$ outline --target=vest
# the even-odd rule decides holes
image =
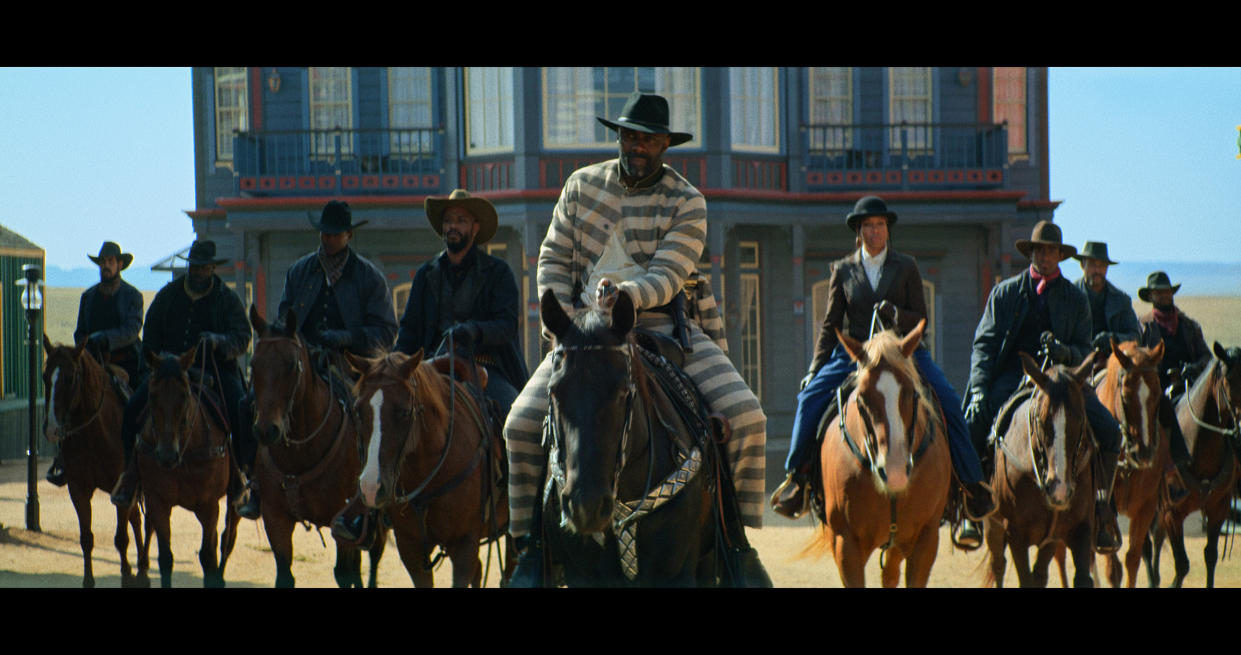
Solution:
[[[312,340],[326,330],[341,330],[347,328],[336,300],[333,287],[325,283],[321,287],[318,295],[311,305],[309,313],[303,325],[303,330]]]

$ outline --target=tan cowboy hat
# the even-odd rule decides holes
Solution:
[[[428,220],[435,231],[442,236],[442,227],[443,213],[450,207],[461,207],[469,211],[481,225],[474,244],[482,244],[493,238],[498,228],[498,215],[494,205],[484,198],[471,196],[465,189],[454,189],[448,197],[427,197],[425,201],[425,208]]]
[[[1075,246],[1064,244],[1062,240],[1062,234],[1060,228],[1051,221],[1040,221],[1034,226],[1030,239],[1018,239],[1015,243],[1016,249],[1029,259],[1031,255],[1032,247],[1037,244],[1050,245],[1057,245],[1060,249],[1060,261],[1073,257],[1077,251]]]

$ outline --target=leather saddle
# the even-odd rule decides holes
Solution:
[[[442,374],[463,382],[476,384],[480,390],[485,390],[488,382],[488,374],[486,368],[481,364],[473,363],[467,359],[460,357],[451,358],[447,355],[440,355],[429,360],[435,370]]]

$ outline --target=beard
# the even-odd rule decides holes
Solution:
[[[203,278],[198,278],[192,275],[187,277],[187,284],[192,291],[199,293],[206,291],[210,288],[212,280],[210,276]]]
[[[449,231],[445,233],[443,240],[448,251],[454,254],[459,253],[467,249],[471,244],[470,240],[460,233],[453,231]]]
[[[624,173],[629,177],[636,180],[640,180],[650,175],[652,168],[652,162],[650,158],[636,155],[623,155],[620,159],[621,166]]]
[[[105,268],[100,268],[100,281],[103,283],[108,283],[113,281],[118,277],[117,273]]]
[[[1153,303],[1154,308],[1159,311],[1165,313],[1170,313],[1174,310],[1175,306],[1173,302],[1168,302],[1167,304]]]

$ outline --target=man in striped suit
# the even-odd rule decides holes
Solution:
[[[550,288],[570,316],[580,311],[578,294],[593,294],[600,281],[607,280],[630,295],[638,311],[638,326],[671,335],[675,323],[666,308],[696,268],[707,238],[706,205],[702,194],[674,170],[661,162],[666,149],[693,139],[691,135],[668,130],[668,101],[657,95],[634,93],[615,122],[599,118],[600,123],[618,132],[619,158],[576,170],[565,183],[540,251],[536,276],[539,296]],[[764,493],[766,418],[758,401],[727,357],[722,318],[712,296],[706,294],[689,329],[692,352],[686,354],[685,370],[703,394],[711,411],[725,415],[733,430],[727,449],[744,526],[761,528]],[[548,381],[552,368],[550,354],[537,368],[511,408],[505,427],[510,467],[510,530],[520,554],[512,586],[538,585],[537,567],[542,555],[533,516],[546,463],[541,434],[548,406]]]

